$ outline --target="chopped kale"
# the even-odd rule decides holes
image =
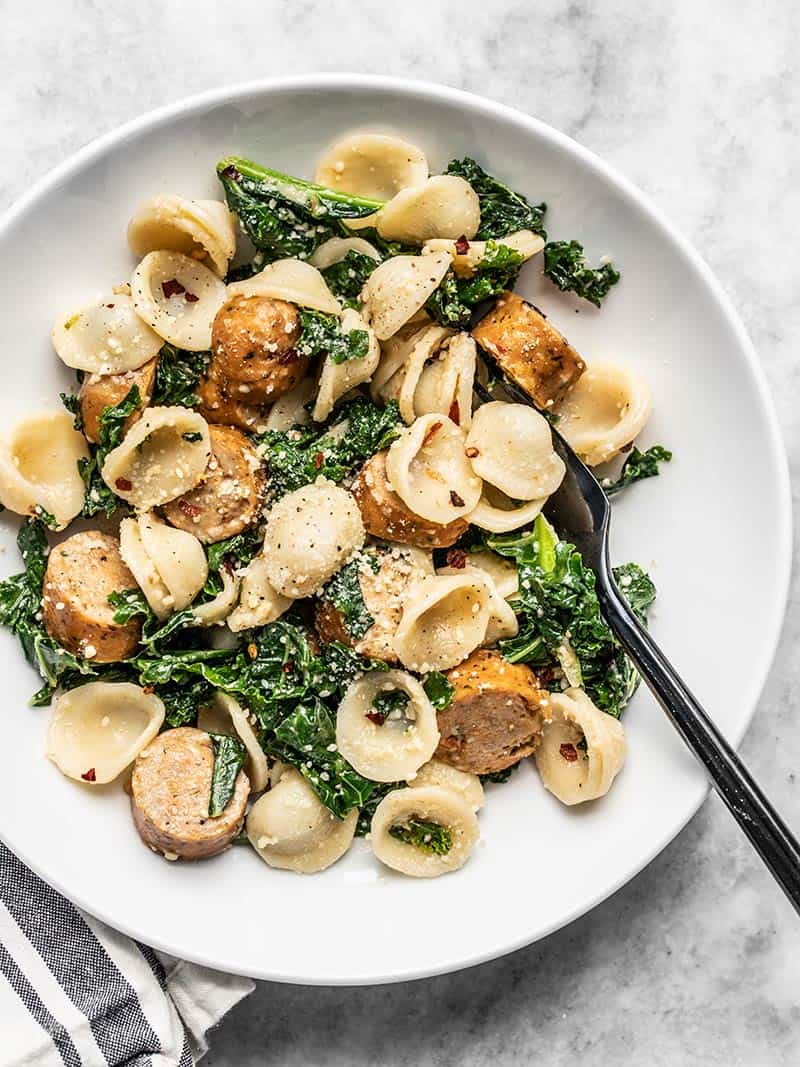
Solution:
[[[617,479],[607,484],[604,480],[602,484],[607,496],[611,497],[628,486],[638,481],[656,476],[660,473],[659,468],[659,462],[669,462],[672,458],[672,452],[660,445],[653,445],[644,452],[634,446],[624,463]]]
[[[365,605],[360,580],[360,575],[363,567],[368,564],[375,574],[379,568],[378,560],[371,554],[366,554],[360,559],[353,559],[338,571],[325,587],[322,594],[323,599],[329,601],[341,615],[345,627],[355,640],[360,640],[373,625],[374,619]]]
[[[327,356],[336,364],[365,357],[369,349],[369,333],[365,330],[357,329],[346,332],[342,330],[340,320],[335,316],[301,308],[299,312],[301,331],[297,344],[297,351],[304,356]]]
[[[34,509],[35,514],[35,518],[42,522],[44,526],[51,530],[56,531],[60,529],[60,525],[54,515],[46,510],[42,506],[37,504]]]
[[[399,712],[404,717],[405,710],[409,702],[409,695],[402,690],[395,689],[391,690],[384,690],[377,693],[372,703],[371,708],[367,715],[370,720],[377,725],[382,725],[395,712]]]
[[[521,761],[499,771],[478,775],[483,784],[491,783],[498,784],[502,784],[508,781],[514,772],[521,766]]]
[[[434,709],[438,711],[443,710],[449,706],[452,701],[454,690],[453,685],[445,675],[438,671],[433,671],[426,676],[423,683],[423,687]]]
[[[199,401],[197,390],[199,382],[208,365],[210,358],[210,352],[192,352],[180,349],[166,342],[160,351],[158,360],[152,401],[154,405],[195,407]]]
[[[75,429],[79,431],[83,431],[83,421],[80,406],[80,401],[77,394],[61,392],[59,395],[64,406],[73,416],[73,424]]]
[[[244,744],[236,737],[211,733],[210,737],[213,745],[214,759],[208,813],[210,817],[217,817],[223,813],[234,794],[237,777],[243,765],[246,753]]]
[[[344,258],[321,271],[329,288],[344,306],[357,307],[361,290],[369,277],[381,261],[363,253],[350,249]]]
[[[106,484],[100,476],[107,454],[121,443],[124,433],[124,425],[129,416],[141,407],[140,391],[137,385],[133,385],[121,402],[113,406],[106,406],[99,417],[98,424],[98,433],[99,441],[97,445],[90,445],[90,459],[78,459],[78,468],[86,486],[86,495],[81,515],[87,518],[103,512],[108,518],[119,509],[127,510],[127,505]]]
[[[586,264],[584,248],[577,240],[548,242],[544,249],[544,273],[561,291],[570,291],[599,307],[613,285],[617,284],[621,277],[619,271],[610,263],[606,263],[597,268],[591,268]]]
[[[469,324],[474,307],[483,301],[498,295],[514,286],[524,260],[520,253],[497,241],[488,240],[485,254],[470,277],[458,277],[451,271],[426,303],[426,310],[440,324],[460,330]]]
[[[371,822],[377,807],[387,795],[395,790],[407,787],[405,782],[393,782],[391,783],[380,783],[376,784],[371,795],[360,810],[356,827],[356,836],[364,836],[371,832]]]
[[[531,205],[526,198],[486,172],[474,159],[466,158],[451,161],[445,173],[463,177],[471,186],[479,197],[481,218],[476,239],[500,238],[523,229],[528,229],[546,238],[543,223],[547,204]]]
[[[452,832],[446,827],[437,823],[412,817],[404,823],[391,826],[389,830],[389,835],[400,841],[413,846],[428,854],[445,855],[450,851],[453,845]]]

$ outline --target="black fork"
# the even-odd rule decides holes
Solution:
[[[644,627],[637,620],[614,581],[609,559],[609,532],[611,512],[609,501],[599,482],[554,426],[552,427],[554,447],[565,463],[566,475],[560,487],[547,501],[545,512],[562,537],[573,543],[595,575],[597,596],[606,621],[685,743],[704,767],[714,787],[798,912],[800,912],[800,845],[734,751]],[[502,378],[503,388],[514,401],[536,407],[526,392],[505,377],[487,353],[481,353],[494,375]],[[475,389],[483,400],[493,399],[489,391],[476,382]]]

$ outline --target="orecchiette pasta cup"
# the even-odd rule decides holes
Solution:
[[[474,573],[428,576],[412,584],[405,594],[403,612],[394,639],[395,650],[402,664],[409,669],[420,672],[449,669],[461,662],[484,641],[492,613],[492,597],[486,580]]]
[[[226,299],[226,287],[220,278],[211,270],[195,259],[177,252],[155,251],[147,254],[136,269],[130,282],[134,306],[137,312],[158,336],[182,349],[201,352],[210,348],[213,321]]]
[[[110,294],[99,301],[59,318],[51,331],[52,342],[60,359],[69,367],[98,375],[118,374],[138,369],[157,355],[163,344],[162,338],[137,312],[131,297],[124,294]]]
[[[249,297],[258,296],[276,299],[329,314],[341,315],[342,307],[327,285],[320,271],[307,262],[289,258],[271,263],[259,273],[242,281],[230,284],[227,288],[227,300],[237,296]]]
[[[452,175],[435,175],[423,183],[398,192],[377,214],[377,229],[383,239],[420,245],[431,239],[442,238],[455,240],[462,236],[474,237],[480,225],[480,206],[477,194],[463,178]]]
[[[206,263],[219,277],[223,278],[236,251],[236,227],[235,218],[224,203],[214,200],[196,200],[174,195],[162,195],[151,198],[141,205],[129,222],[127,233],[128,244],[136,256],[143,257],[151,252],[163,250],[177,252]]]
[[[479,836],[478,822],[472,807],[465,799],[452,789],[437,785],[429,785],[424,787],[399,789],[388,794],[377,807],[371,823],[370,842],[376,857],[392,869],[413,877],[435,877],[459,869],[467,860]],[[445,853],[427,851],[417,845],[398,839],[391,831],[408,825],[411,820],[433,824],[446,830],[452,843]]]
[[[413,342],[401,365],[379,389],[378,394],[384,402],[393,399],[398,401],[401,416],[407,424],[412,424],[417,416],[424,413],[417,405],[417,391],[427,362],[434,356],[441,346],[453,333],[450,329],[432,324],[424,327],[413,336]],[[405,346],[399,346],[395,352],[385,358],[384,366],[387,370],[391,362],[395,362],[400,354],[407,351]],[[425,409],[429,411],[441,410],[436,406]],[[443,413],[448,414],[450,410],[449,405]]]
[[[370,379],[378,365],[380,358],[380,347],[374,332],[364,321],[359,313],[352,309],[347,309],[342,313],[341,326],[343,334],[358,330],[367,332],[370,341],[367,352],[362,358],[346,360],[337,364],[329,355],[324,359],[317,388],[317,397],[312,413],[313,421],[324,422],[331,413],[335,405],[347,392]]]
[[[247,567],[241,577],[241,590],[238,604],[227,618],[227,627],[235,633],[254,627],[265,626],[277,620],[292,605],[292,599],[279,594],[272,585],[268,577],[269,565],[264,556],[256,556]]]
[[[379,340],[389,339],[416,315],[440,284],[450,267],[451,260],[447,252],[425,256],[400,255],[386,260],[372,272],[363,289],[362,296],[365,313]]]
[[[422,766],[413,778],[407,783],[410,788],[418,788],[430,786],[438,786],[453,792],[466,802],[475,813],[482,808],[485,798],[483,786],[478,775],[463,771],[437,759],[432,759]]]
[[[494,401],[479,406],[475,412],[466,440],[466,451],[474,470],[482,479],[512,499],[523,501],[539,500],[553,494],[563,479],[565,471],[564,461],[554,452],[550,427],[546,419],[531,407],[522,404]]]
[[[368,132],[354,132],[340,139],[324,151],[317,165],[314,181],[320,185],[376,200],[388,200],[401,190],[424,183],[428,176],[428,163],[424,153],[416,146],[393,135]]]
[[[308,262],[321,271],[343,260],[351,252],[355,252],[373,259],[377,262],[381,262],[381,256],[374,246],[362,237],[333,237],[321,244],[314,252]]]
[[[337,711],[336,744],[341,754],[363,776],[378,782],[390,782],[410,779],[433,755],[440,740],[435,711],[422,686],[413,676],[402,671],[393,670],[384,672],[371,672],[352,683],[345,693]],[[391,692],[403,693],[408,698],[405,706],[385,718],[374,712],[375,699]]]

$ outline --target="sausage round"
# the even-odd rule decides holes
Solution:
[[[105,407],[117,405],[123,400],[134,385],[138,387],[141,400],[140,407],[127,418],[124,425],[124,434],[141,416],[142,412],[151,401],[154,386],[158,357],[154,357],[138,369],[119,374],[107,375],[86,374],[78,393],[79,402],[84,434],[89,441],[95,443],[99,442],[99,419]]]
[[[268,406],[254,403],[250,404],[228,396],[224,388],[224,382],[217,377],[213,362],[207,369],[206,375],[200,380],[197,388],[198,404],[197,409],[210,424],[229,425],[250,433],[262,432],[267,429]]]
[[[458,518],[445,525],[434,523],[415,514],[390,487],[386,471],[386,450],[374,454],[360,471],[351,489],[360,509],[365,528],[369,534],[381,539],[430,549],[451,547],[469,527],[468,519]]]
[[[211,457],[203,478],[197,487],[163,506],[163,514],[171,525],[193,534],[205,543],[212,543],[232,537],[258,521],[262,504],[265,480],[260,458],[246,436],[239,430],[231,426],[211,425],[209,429],[211,445]]]
[[[220,816],[210,817],[208,811],[214,761],[212,740],[207,732],[191,727],[181,727],[160,733],[137,757],[131,779],[131,800],[133,820],[141,838],[147,845],[171,858],[200,859],[213,856],[226,849],[241,828],[251,784],[243,770],[239,772],[232,798]]]
[[[525,665],[508,663],[497,650],[480,649],[476,651],[463,663],[447,672],[447,677],[455,689],[451,703],[438,713],[440,740],[436,757],[461,770],[479,774],[493,773],[509,767],[534,752],[540,741],[543,722],[543,712],[547,707],[547,694],[539,689],[534,673]]]
[[[109,593],[137,588],[137,583],[121,556],[118,538],[96,531],[85,531],[71,536],[51,550],[44,578],[42,604],[43,622],[48,634],[63,647],[73,654],[98,663],[108,663],[125,659],[136,652],[140,636],[140,622],[136,618],[125,624],[113,622],[114,608],[108,601]]]
[[[271,402],[295,387],[304,375],[310,359],[298,352],[295,346],[300,336],[300,322],[296,307],[286,301],[259,296],[240,296],[227,302],[216,315],[212,329],[212,360],[217,376],[225,382],[225,389],[232,397],[245,399],[247,403]]]

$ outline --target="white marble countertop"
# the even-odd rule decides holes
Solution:
[[[2,6],[0,122],[0,211],[41,174],[85,142],[143,111],[196,91],[239,80],[317,70],[357,70],[425,78],[472,90],[524,109],[575,137],[625,172],[693,240],[738,305],[773,385],[796,486],[800,484],[800,372],[795,350],[800,332],[800,259],[792,243],[800,212],[800,62],[797,51],[800,12],[785,0],[732,5],[724,0],[615,0],[529,3],[522,0],[406,0],[402,5],[340,0],[260,0],[121,3],[117,0],[43,0]],[[797,919],[717,800],[712,798],[677,840],[633,882],[590,914],[540,944],[467,972],[386,989],[308,989],[263,983],[217,1030],[207,1062],[215,1066],[463,1064],[542,1062],[554,1067],[575,1063],[767,1067],[800,1062],[800,958]],[[792,697],[799,681],[800,602],[795,582],[779,654],[743,753],[791,823],[800,826],[800,737]]]

